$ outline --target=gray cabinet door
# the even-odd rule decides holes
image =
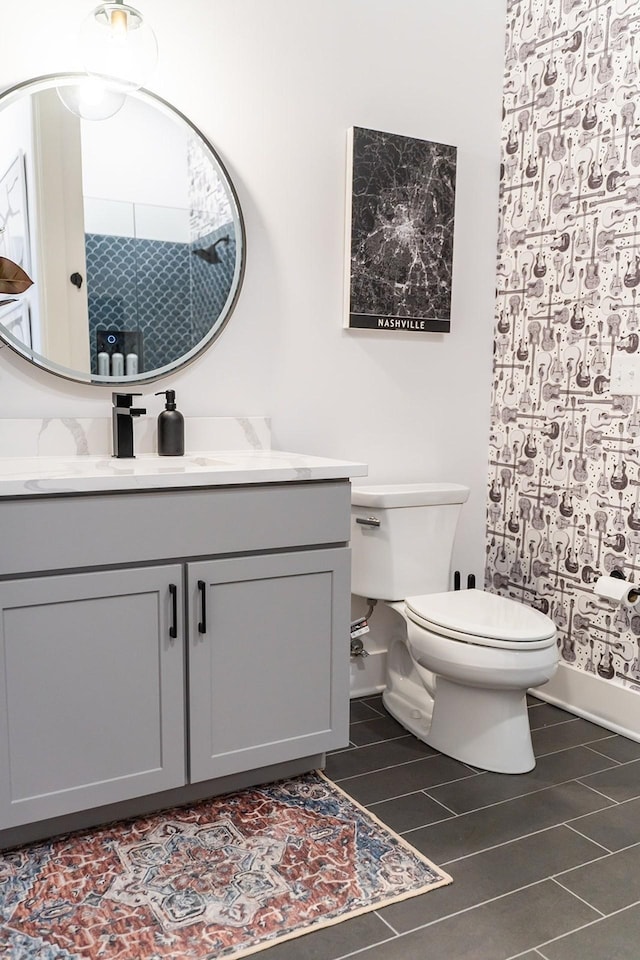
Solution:
[[[349,623],[350,553],[346,547],[216,560],[188,565],[189,616],[190,780],[194,782],[319,753],[348,743],[349,675]]]
[[[185,784],[184,671],[182,566],[95,572],[1,582],[0,592],[0,828],[7,828]]]

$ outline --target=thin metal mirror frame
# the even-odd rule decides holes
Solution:
[[[0,323],[0,340],[29,362],[49,373],[67,380],[89,385],[104,386],[131,385],[154,382],[190,364],[209,348],[225,328],[235,308],[243,284],[246,262],[246,230],[237,192],[223,162],[211,143],[198,127],[183,113],[170,103],[147,89],[143,88],[130,95],[158,106],[164,113],[180,120],[198,137],[210,154],[226,184],[234,219],[234,225],[239,231],[241,244],[236,243],[236,251],[240,247],[240,262],[235,271],[237,282],[232,298],[226,302],[226,309],[207,335],[177,361],[144,374],[128,377],[102,377],[89,373],[85,376],[79,371],[69,369],[53,363],[11,336]],[[60,85],[71,85],[86,76],[80,72],[73,73],[48,74],[26,80],[0,91],[0,111],[7,105],[16,100],[28,89],[32,92]]]

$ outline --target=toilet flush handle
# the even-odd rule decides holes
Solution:
[[[381,523],[380,519],[376,517],[356,517],[356,523],[368,526],[379,527]]]

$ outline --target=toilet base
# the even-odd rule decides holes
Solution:
[[[526,690],[487,689],[464,686],[437,676],[431,725],[424,741],[441,752],[462,762],[487,771],[512,774],[528,773],[535,767],[526,700]]]
[[[426,743],[431,723],[433,702],[423,689],[420,701],[411,700],[396,691],[392,691],[387,688],[382,694],[383,704],[387,712],[399,722],[402,726],[419,739]]]
[[[386,688],[382,695],[384,707],[402,726],[421,740],[444,754],[476,768],[498,773],[517,774],[530,772],[535,766],[526,700],[526,689],[519,685],[513,686],[504,685],[508,672],[498,671],[502,684],[498,689],[487,677],[487,686],[473,686],[443,677],[415,661],[408,648],[405,635],[399,632],[391,641],[387,657]],[[531,683],[540,679],[534,670],[527,674]],[[518,673],[518,681],[527,681]],[[547,672],[542,681],[550,676]]]
[[[486,689],[461,685],[439,677],[435,678],[435,698],[431,697],[419,679],[415,669],[408,675],[395,672],[387,678],[389,682],[382,695],[384,707],[403,727],[419,739],[446,755],[477,768],[498,773],[517,774],[530,772],[535,766],[526,700],[526,691]]]

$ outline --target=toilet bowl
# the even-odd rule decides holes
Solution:
[[[388,649],[384,706],[407,729],[439,751],[477,768],[504,773],[524,773],[535,767],[526,702],[526,689],[547,682],[557,670],[558,654],[555,625],[546,615],[520,602],[480,590],[448,591],[450,563],[458,515],[469,489],[453,484],[415,484],[352,488],[353,591],[370,599],[384,600],[397,615]]]

